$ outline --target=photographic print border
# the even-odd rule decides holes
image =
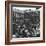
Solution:
[[[33,43],[41,43],[45,42],[45,3],[43,2],[32,2],[20,1],[5,1],[5,44],[9,45],[12,44],[20,44]],[[36,5],[34,4],[39,5],[43,5],[43,40],[33,41],[28,41],[16,42],[10,42],[10,38],[9,33],[10,35],[10,31],[9,28],[10,30],[9,23],[9,13],[10,15],[9,8],[9,4],[11,3],[15,3],[19,4],[17,3],[22,4],[32,4]],[[34,7],[36,7],[35,5]]]

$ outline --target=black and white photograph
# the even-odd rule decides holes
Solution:
[[[12,31],[11,29],[13,37],[18,38],[22,38],[35,37],[40,37],[40,11],[38,9],[31,7],[12,7],[12,13],[13,11],[11,18],[11,24],[12,26],[11,27]]]

